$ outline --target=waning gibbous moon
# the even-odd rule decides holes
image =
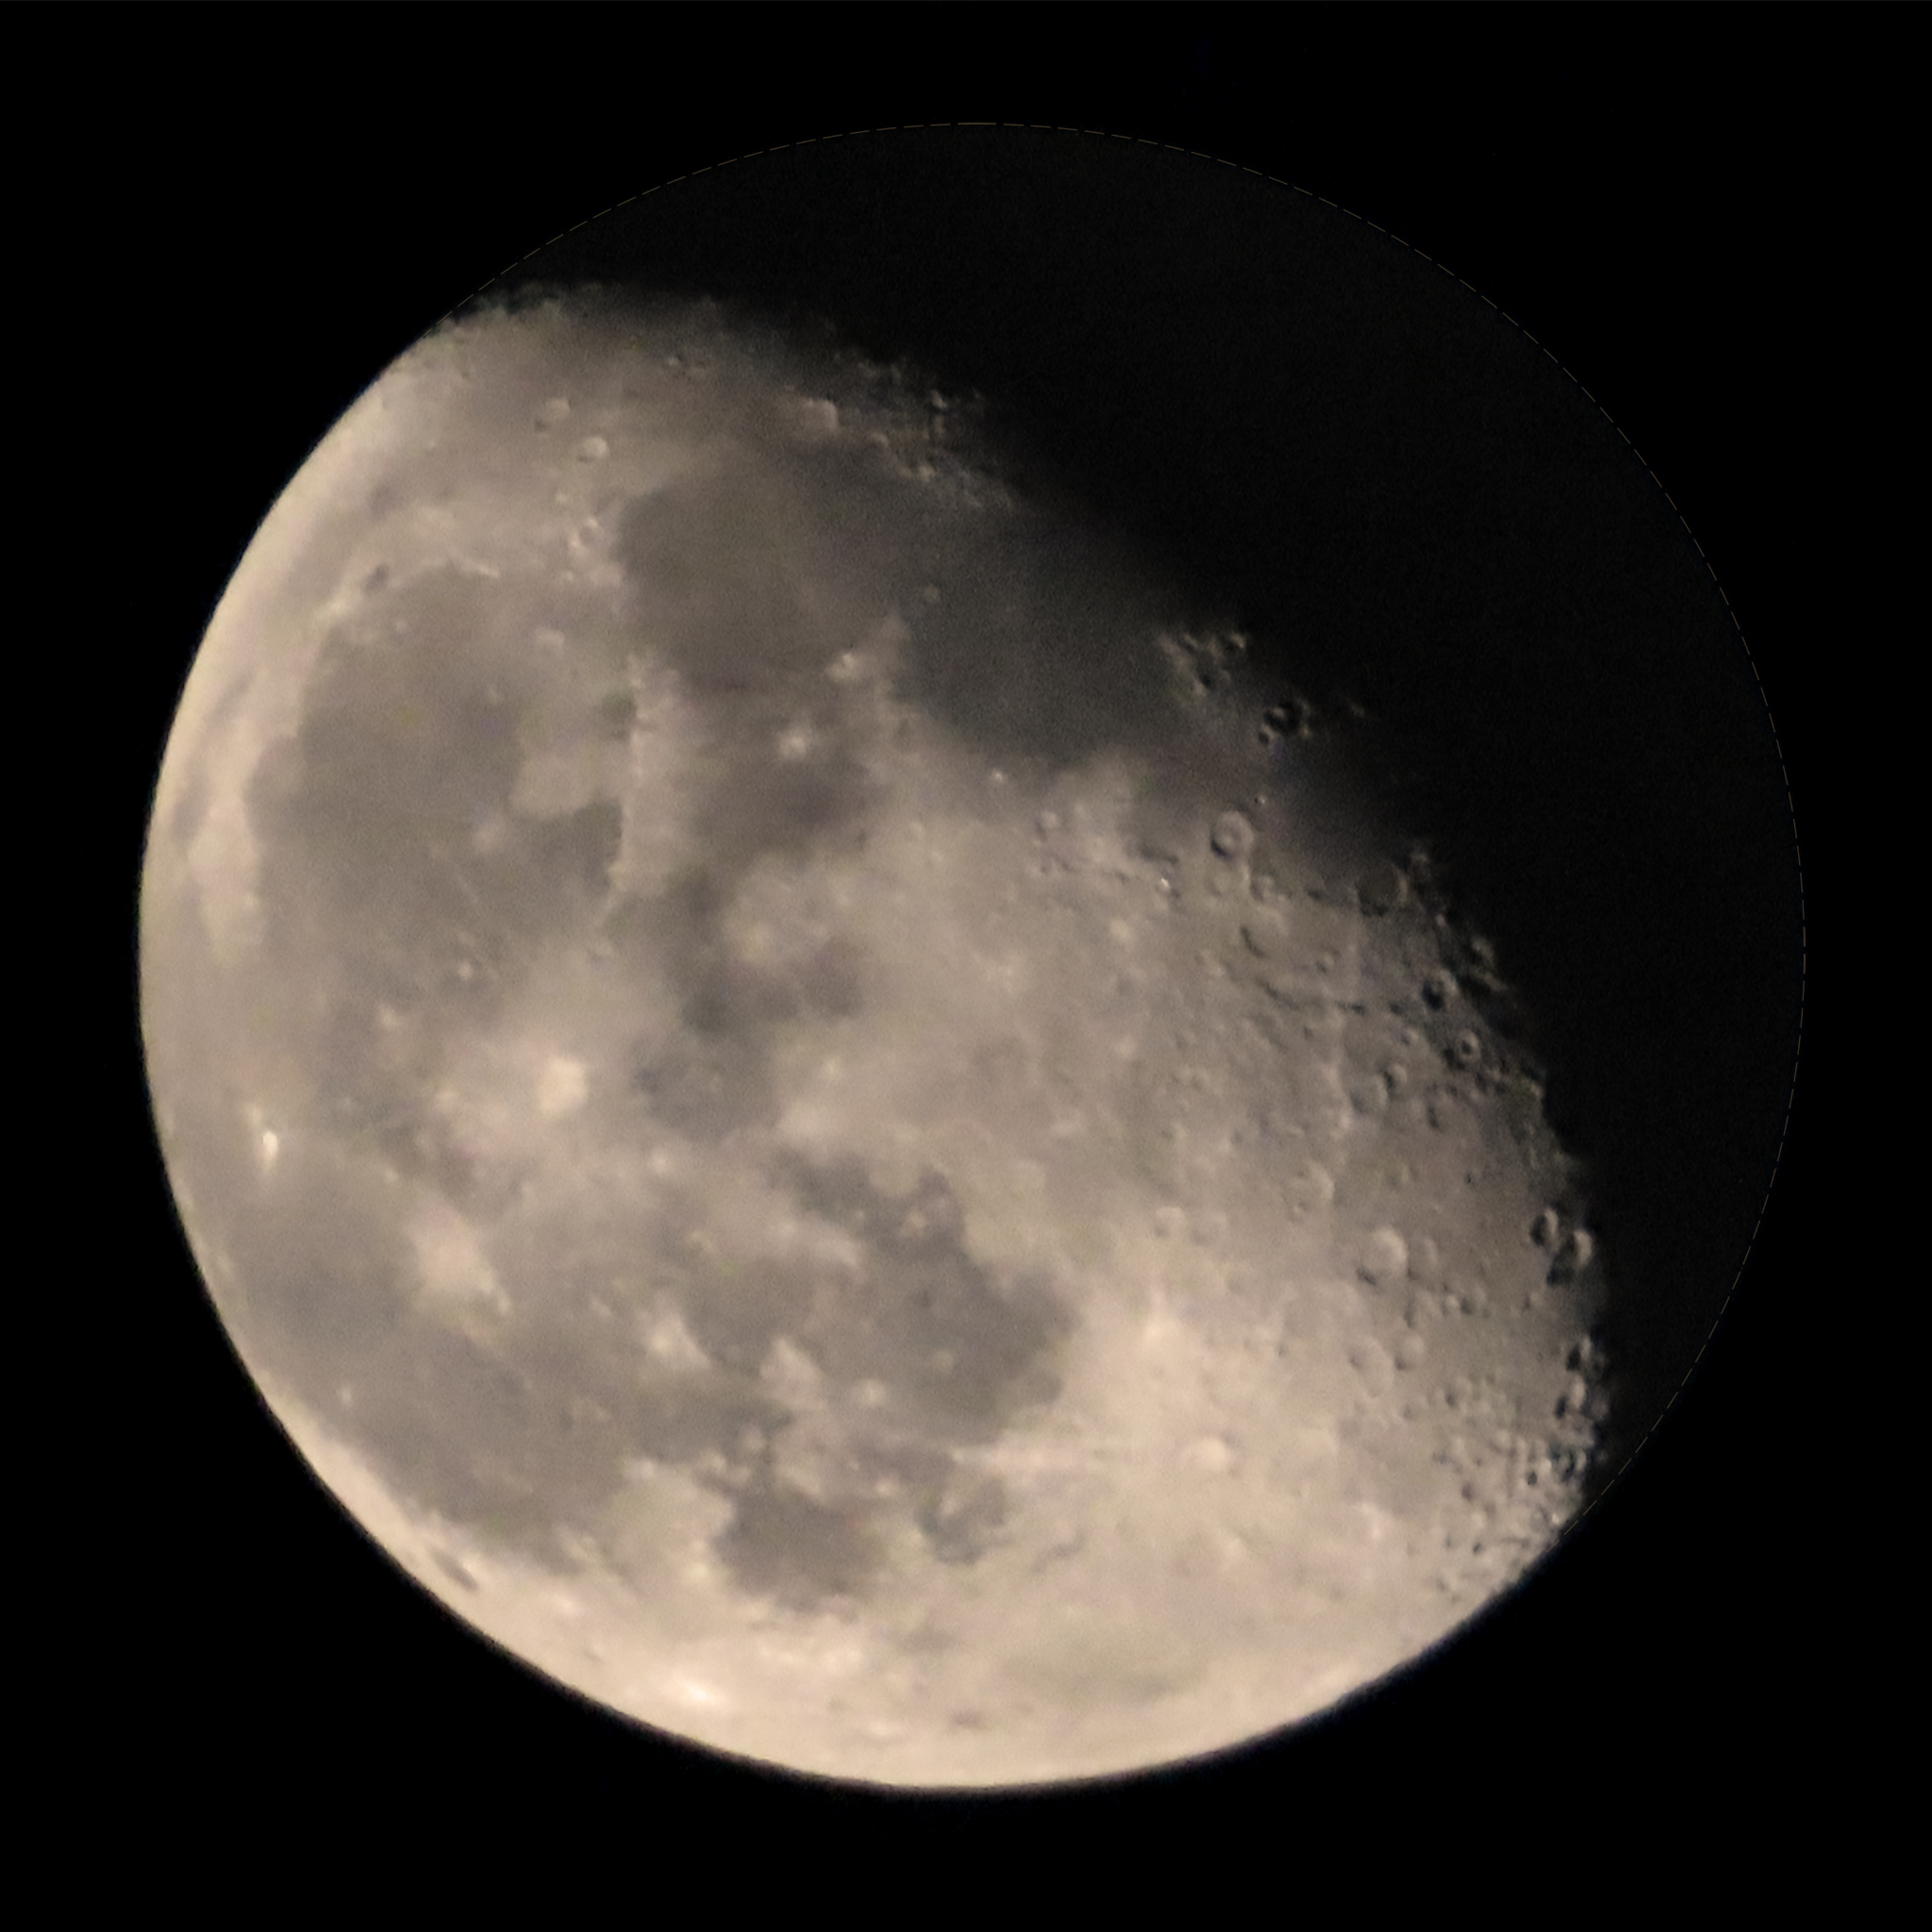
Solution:
[[[1600,1476],[1609,1401],[1601,1335],[1611,1267],[1584,1161],[1552,1124],[1503,949],[1445,893],[1431,831],[1362,774],[1352,711],[1280,680],[1282,612],[1249,608],[1063,484],[993,394],[757,303],[573,283],[470,307],[384,370],[292,480],[235,574],[184,691],[155,797],[142,902],[142,1017],[157,1124],[183,1224],[235,1349],[292,1441],[342,1505],[426,1591],[527,1664],[629,1719],[714,1750],[814,1774],[899,1787],[1012,1787],[1124,1773],[1220,1751],[1324,1710],[1435,1646],[1537,1563]]]

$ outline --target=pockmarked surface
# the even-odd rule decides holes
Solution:
[[[1239,632],[1198,623],[1095,534],[1003,484],[963,402],[694,308],[646,315],[560,298],[444,328],[384,375],[291,483],[228,590],[186,691],[158,791],[142,899],[143,1013],[157,1119],[185,1226],[240,1356],[305,1457],[394,1559],[461,1617],[561,1682],[654,1727],[791,1769],[887,1784],[991,1786],[1113,1774],[1221,1748],[1314,1713],[1418,1656],[1522,1574],[1572,1515],[1602,1416],[1590,1329],[1601,1293],[1579,1174],[1543,1121],[1540,1077],[1495,1024],[1499,962],[1440,913],[1421,852],[1392,848],[1293,717],[1247,702]]]

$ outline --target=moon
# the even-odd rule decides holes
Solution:
[[[1606,1472],[1608,1265],[1588,1165],[1558,1133],[1507,946],[1458,909],[1447,854],[1377,759],[1373,708],[1281,679],[1274,614],[1180,569],[1061,480],[992,397],[750,304],[615,291],[583,281],[471,307],[384,370],[290,484],[230,583],[183,694],[155,798],[141,909],[143,1028],[157,1124],[182,1221],[240,1358],[305,1459],[391,1557],[448,1609],[541,1673],[630,1719],[720,1752],[820,1776],[898,1787],[1011,1787],[1113,1775],[1220,1751],[1321,1712],[1441,1643],[1546,1554]]]

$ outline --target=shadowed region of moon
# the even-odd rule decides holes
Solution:
[[[1760,701],[1654,491],[1557,372],[1453,285],[1327,211],[1153,158],[959,130],[859,196],[852,156],[787,157],[594,225],[385,371],[291,483],[232,581],[184,693],[155,802],[142,899],[143,1019],[158,1125],[183,1220],[227,1331],[299,1449],[394,1559],[470,1623],[550,1675],[645,1724],[774,1764],[881,1784],[989,1786],[1115,1774],[1223,1748],[1320,1711],[1436,1644],[1541,1557],[1655,1413],[1724,1283],[1671,1297],[1734,1239],[1738,1191],[1685,1202],[1707,1152],[1684,1081],[1732,1065],[1749,1091],[1721,1153],[1763,1189],[1758,1103],[1779,1091],[1781,850]],[[868,208],[867,239],[992,221],[1045,279],[1024,317],[937,259],[883,282],[838,208]],[[1135,208],[1141,238],[1102,265],[1083,224],[1098,203]],[[1148,267],[1158,243],[1196,267],[1187,305]],[[1627,1071],[1676,1050],[1678,1085],[1648,1100]],[[1744,801],[1686,824],[1683,809],[1742,771]],[[1743,1015],[1717,1044],[1689,1045],[1725,1000]],[[1243,231],[1252,283],[1223,302]],[[729,271],[700,239],[742,230]]]

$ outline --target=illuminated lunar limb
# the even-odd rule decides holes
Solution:
[[[187,692],[158,791],[142,907],[143,1017],[169,1171],[223,1321],[303,1454],[388,1551],[458,1614],[541,1671],[634,1718],[717,1748],[814,1773],[894,1784],[994,1786],[1115,1773],[1218,1748],[1311,1714],[1418,1655],[1524,1572],[1574,1512],[1600,1420],[1599,1262],[1578,1173],[1543,1121],[1539,1075],[1494,1024],[1497,962],[1444,918],[1406,842],[1348,805],[1319,730],[1246,681],[1241,635],[1195,625],[1112,549],[1007,488],[956,404],[938,461],[928,396],[865,364],[739,336],[712,310],[638,313],[560,302],[471,318],[412,351],[358,405],[291,488],[230,587]],[[1114,641],[1128,694],[1054,668]]]

